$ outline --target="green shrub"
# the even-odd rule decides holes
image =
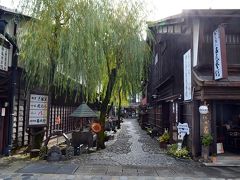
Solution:
[[[170,145],[167,149],[167,154],[172,155],[173,156],[177,149],[178,145],[177,144],[174,144]]]
[[[159,139],[160,142],[168,142],[170,138],[170,134],[168,132],[164,132],[163,135],[160,136]]]
[[[202,140],[201,141],[203,146],[207,147],[208,146],[213,142],[213,138],[211,134],[207,133],[209,134],[205,134],[202,136]]]
[[[185,146],[184,148],[177,150],[176,151],[174,155],[176,156],[174,157],[183,158],[189,158],[189,152]]]
[[[172,144],[169,148],[168,146],[167,153],[167,154],[172,156],[180,158],[184,158],[188,159],[190,158],[189,153],[189,152],[186,147],[183,148],[178,150],[178,145],[176,144]]]

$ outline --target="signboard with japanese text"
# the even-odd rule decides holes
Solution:
[[[8,61],[9,55],[8,57],[9,50],[3,46],[0,45],[0,70],[7,71],[8,71],[8,63],[9,59]]]
[[[183,59],[184,63],[183,62],[184,70],[184,99],[185,101],[193,99],[192,98],[192,93],[191,89],[192,85],[191,68],[191,49],[189,50],[183,55]]]
[[[48,113],[48,104],[49,100],[48,95],[30,94],[29,112],[29,121],[28,125],[31,126],[45,126],[47,125]]]
[[[225,34],[224,27],[220,26],[213,32],[213,45],[214,63],[214,79],[217,80],[228,77],[227,76],[227,72],[226,55],[226,51]]]
[[[188,123],[179,123],[177,127],[178,131],[178,138],[179,140],[183,140],[183,139],[186,134],[189,135],[190,134],[189,130]]]

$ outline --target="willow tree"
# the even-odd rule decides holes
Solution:
[[[133,3],[123,0],[112,1],[110,0],[80,0],[76,1],[72,0],[22,0],[23,10],[28,13],[34,18],[22,27],[23,31],[19,38],[20,46],[21,64],[26,69],[30,84],[36,84],[47,88],[47,90],[53,90],[52,87],[57,87],[63,90],[72,91],[79,85],[84,88],[86,99],[90,101],[96,98],[99,86],[102,87],[101,95],[102,101],[100,112],[100,122],[104,128],[108,104],[109,104],[115,84],[120,80],[130,82],[132,91],[139,87],[143,62],[147,54],[147,46],[141,35],[142,33],[144,21],[140,18],[141,12],[140,3]],[[104,131],[99,132],[99,147],[104,148]],[[122,91],[128,91],[129,88],[122,83]]]
[[[82,88],[83,83],[87,85],[89,92],[84,94],[93,93],[96,81],[98,78],[99,71],[95,70],[97,74],[89,75],[93,65],[96,64],[97,58],[102,58],[97,51],[92,48],[95,44],[94,38],[95,40],[97,37],[97,32],[98,28],[96,23],[99,17],[97,5],[89,1],[53,0],[34,0],[30,1],[27,0],[20,2],[23,11],[32,17],[27,23],[23,24],[19,35],[20,57],[20,63],[25,69],[27,73],[27,81],[30,88],[40,87],[46,91],[52,94],[62,93],[64,91],[70,93]],[[32,137],[32,148],[40,148],[43,137],[43,128],[31,128],[31,134],[36,135]]]
[[[118,6],[114,6],[110,3],[104,7],[104,12],[109,12],[103,16],[103,21],[106,22],[105,27],[106,31],[103,37],[102,46],[105,57],[106,71],[101,71],[105,74],[106,80],[104,84],[104,92],[102,105],[101,108],[100,121],[103,125],[105,121],[105,117],[107,110],[107,106],[111,98],[114,89],[114,85],[117,84],[122,88],[122,91],[128,91],[128,86],[124,85],[127,83],[121,85],[119,81],[126,82],[131,82],[132,88],[134,90],[138,88],[140,84],[141,80],[141,74],[142,66],[147,54],[147,47],[146,42],[142,40],[141,35],[143,26],[143,22],[140,18],[140,14],[141,6],[136,3],[130,4],[125,1],[118,4]],[[104,147],[103,138],[103,132],[101,132],[100,137],[101,146]]]
[[[72,91],[75,90],[77,86],[84,84],[88,93],[94,94],[93,91],[97,85],[100,72],[98,68],[96,67],[100,59],[104,58],[99,47],[93,48],[96,44],[95,38],[97,40],[99,27],[97,23],[99,20],[99,9],[97,4],[89,0],[71,1],[73,0],[24,0],[20,3],[24,13],[30,14],[33,18],[22,27],[22,31],[19,36],[21,61],[20,62],[22,66],[26,69],[30,85],[34,86],[35,85],[45,87],[49,90],[53,91],[53,86],[58,88],[57,93],[62,92],[58,89]],[[90,73],[93,69],[95,73]]]

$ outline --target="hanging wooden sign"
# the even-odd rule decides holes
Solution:
[[[225,31],[223,26],[219,26],[213,33],[213,45],[214,63],[213,67],[214,71],[214,80],[218,80],[223,78],[227,78],[228,74],[227,69],[227,63],[226,50],[225,35]]]

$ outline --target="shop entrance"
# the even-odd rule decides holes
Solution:
[[[217,139],[217,143],[222,143],[224,151],[224,152],[240,154],[240,103],[225,102],[223,103],[217,103],[216,106],[216,121]]]

